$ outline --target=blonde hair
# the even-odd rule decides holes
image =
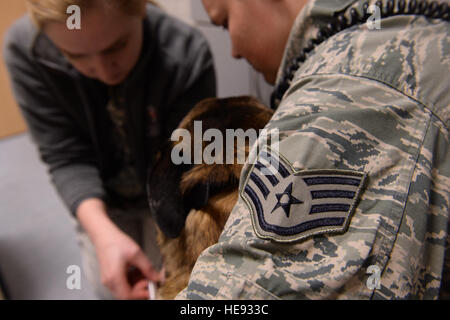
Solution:
[[[148,3],[158,6],[155,0],[26,0],[28,11],[33,21],[38,28],[42,29],[46,23],[52,21],[65,22],[67,18],[67,8],[71,5],[78,5],[81,9],[91,8],[100,2],[109,7],[113,7],[119,9],[124,13],[132,16],[141,15],[145,12],[145,4]]]

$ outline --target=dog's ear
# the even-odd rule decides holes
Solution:
[[[172,162],[171,156],[173,144],[168,143],[163,150],[160,157],[150,171],[147,180],[148,201],[151,212],[154,216],[161,231],[169,238],[175,238],[180,235],[184,227],[186,218],[191,209],[200,209],[207,205],[209,198],[227,187],[237,188],[241,166],[235,165],[229,168],[223,165],[214,166],[208,165],[177,165]],[[178,127],[189,131],[192,137],[194,133],[194,121],[202,121],[204,131],[211,128],[220,130],[224,136],[227,129],[239,129],[246,130],[250,128],[259,129],[263,128],[272,115],[272,111],[251,97],[237,97],[224,99],[206,99],[197,104],[185,117]],[[194,141],[192,140],[188,142],[192,150]]]
[[[183,203],[183,198],[180,189],[180,180],[183,173],[190,168],[186,165],[175,165],[171,160],[171,149],[168,145],[162,152],[160,157],[149,171],[147,182],[147,193],[150,210],[162,232],[169,238],[174,238],[178,237],[184,228],[185,220],[189,212],[185,207]]]
[[[206,206],[209,200],[210,194],[210,183],[204,183],[202,184],[197,184],[190,190],[183,195],[183,204],[187,211],[190,208],[198,210]]]

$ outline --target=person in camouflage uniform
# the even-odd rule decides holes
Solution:
[[[441,18],[435,19],[416,14],[401,14],[398,10],[414,1],[393,1],[395,14],[381,18],[381,29],[371,29],[367,23],[359,23],[335,32],[309,51],[298,67],[291,67],[294,61],[315,38],[319,30],[334,20],[337,15],[343,15],[350,21],[353,7],[360,13],[366,8],[363,1],[347,0],[312,0],[302,5],[292,26],[276,82],[281,83],[288,73],[297,70],[266,129],[279,129],[279,143],[263,149],[254,163],[248,162],[243,169],[240,184],[240,197],[228,220],[218,243],[204,251],[195,265],[188,287],[178,295],[178,299],[435,299],[442,293],[443,273],[448,272],[449,266],[444,260],[448,237],[450,178],[449,130],[450,124],[450,28],[447,1],[436,2]],[[214,23],[228,26],[231,37],[236,33],[232,8],[234,0],[223,1],[221,11],[218,4],[223,0],[203,0],[204,4]],[[272,1],[247,0],[248,5],[266,6]],[[249,23],[256,23],[258,10],[246,14]],[[245,39],[255,34],[240,33]],[[278,1],[278,5],[287,5],[288,1]],[[272,10],[275,16],[281,11]]]

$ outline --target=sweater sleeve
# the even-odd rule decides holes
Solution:
[[[104,198],[105,194],[92,145],[87,134],[83,134],[73,116],[66,109],[60,94],[55,87],[51,85],[32,57],[28,45],[30,36],[29,23],[26,19],[22,19],[9,30],[5,40],[3,49],[5,61],[9,74],[13,93],[24,117],[33,140],[38,148],[41,159],[47,164],[51,179],[61,198],[74,216],[79,205],[83,200],[90,198]]]

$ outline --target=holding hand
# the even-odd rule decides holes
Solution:
[[[107,214],[105,205],[101,199],[88,199],[81,203],[78,209],[77,215],[80,222],[88,234],[95,247],[100,269],[101,281],[113,294],[118,299],[149,299],[148,284],[149,281],[156,283],[164,281],[164,271],[159,272],[155,270],[153,266],[137,243],[130,237],[118,228],[111,220]]]
[[[96,249],[101,271],[101,281],[114,295],[117,299],[131,299],[133,300],[149,298],[148,285],[149,280],[156,283],[163,281],[163,275],[155,270],[152,265],[139,246],[126,234],[119,230],[115,233],[111,233],[110,237],[98,241],[96,245]]]

